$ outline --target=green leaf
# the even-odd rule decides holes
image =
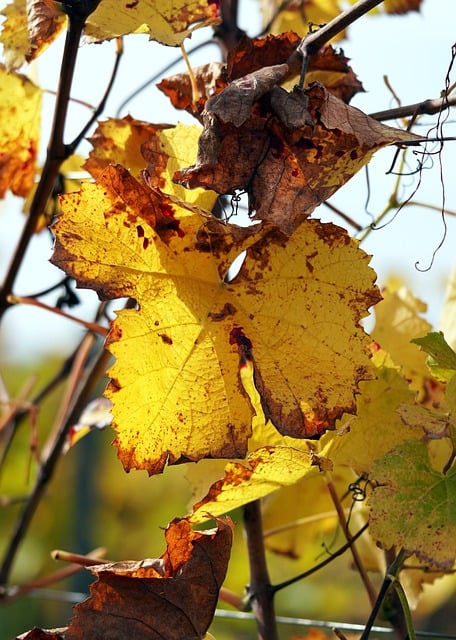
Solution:
[[[456,354],[446,341],[442,332],[429,332],[427,335],[420,338],[416,338],[410,341],[419,346],[425,352],[429,354],[427,361],[429,368],[434,376],[440,381],[447,382],[456,374]]]
[[[419,441],[411,440],[403,443],[375,462],[372,469],[371,479],[379,484],[369,499],[370,515],[370,532],[374,539],[386,550],[392,547],[404,548],[407,553],[414,554],[426,562],[444,569],[449,569],[453,566],[456,556],[456,468],[454,467],[445,475],[432,467],[426,445]]]

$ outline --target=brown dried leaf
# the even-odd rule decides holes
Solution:
[[[27,632],[16,637],[16,640],[63,640],[66,628],[51,629],[42,629],[35,627]]]
[[[90,598],[75,607],[75,613],[65,634],[65,640],[81,640],[87,638],[109,638],[113,640],[129,638],[144,638],[162,640],[200,639],[204,636],[212,620],[220,589],[226,573],[232,543],[233,525],[229,518],[218,518],[216,529],[202,532],[193,531],[187,519],[176,519],[169,524],[165,533],[167,549],[160,559],[131,562],[121,562],[98,565],[89,569],[99,578],[90,587]]]
[[[273,87],[281,82],[289,72],[289,68],[287,64],[274,65],[276,66],[265,67],[232,82],[222,91],[208,100],[205,107],[206,111],[215,115],[223,122],[230,122],[239,128],[250,116],[251,108],[254,102],[270,91]]]
[[[66,16],[62,11],[59,4],[53,0],[28,0],[27,5],[28,27],[30,43],[30,48],[26,55],[27,62],[30,62],[36,58],[54,41],[64,28],[66,23]]]
[[[241,111],[237,104],[233,115],[218,108],[216,114],[212,109],[213,101],[209,101],[204,116],[204,129],[200,139],[196,164],[175,174],[176,182],[190,188],[201,186],[222,193],[235,193],[238,189],[248,192],[250,212],[255,212],[254,218],[272,222],[286,233],[290,233],[321,203],[327,199],[367,163],[377,149],[414,136],[410,133],[381,124],[354,107],[348,106],[317,83],[305,92],[295,89],[286,100],[281,98],[280,120],[271,114],[280,88],[274,89],[273,96],[267,95],[254,104],[250,117],[239,128],[232,123]],[[315,126],[308,125],[290,130],[286,127],[293,125],[295,113],[301,114],[299,124],[306,120],[307,109]]]
[[[193,105],[193,90],[189,74],[187,73],[181,73],[162,80],[157,86],[171,101],[172,105],[178,109],[186,110],[194,114],[195,110],[200,112],[203,111],[206,101],[213,95],[224,88],[227,84],[226,73],[226,67],[223,63],[215,62],[214,62],[194,68],[193,72],[196,82],[199,99],[197,105]]]

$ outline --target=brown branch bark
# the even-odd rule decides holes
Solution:
[[[250,601],[256,620],[259,640],[279,640],[274,607],[274,592],[271,585],[266,561],[263,534],[262,519],[260,501],[257,500],[248,504],[244,508],[244,526],[246,535],[250,570],[250,583],[248,587],[248,593]]]

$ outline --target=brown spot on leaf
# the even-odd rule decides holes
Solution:
[[[164,344],[171,345],[173,344],[173,341],[171,337],[164,333],[159,333],[158,336],[160,337]]]
[[[234,316],[237,310],[231,303],[225,303],[223,309],[219,312],[211,312],[207,315],[215,322],[219,322],[230,316]]]

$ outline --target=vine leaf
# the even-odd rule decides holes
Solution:
[[[382,291],[383,300],[376,308],[376,324],[372,332],[372,336],[389,355],[394,363],[401,368],[402,375],[410,381],[413,389],[421,391],[423,387],[423,380],[429,377],[425,354],[420,352],[411,342],[414,338],[430,331],[432,326],[420,315],[426,311],[426,306],[422,301],[415,297],[405,287],[401,286],[396,288],[387,288]]]
[[[293,31],[276,36],[270,35],[264,38],[251,39],[244,36],[236,47],[229,52],[226,64],[212,62],[193,69],[199,97],[195,105],[191,80],[188,73],[177,74],[161,81],[157,86],[171,101],[174,107],[187,110],[199,119],[201,113],[207,100],[224,89],[229,83],[262,69],[281,65],[287,61],[301,40]],[[352,96],[363,89],[361,84],[348,64],[348,59],[340,52],[335,52],[332,47],[323,47],[318,53],[310,57],[306,80],[308,84],[319,80],[333,94],[348,103]],[[289,68],[289,75],[293,77],[286,80],[286,85],[293,83],[300,72],[300,66]]]
[[[85,33],[89,41],[102,41],[133,33],[144,33],[149,34],[150,39],[171,46],[179,46],[195,29],[219,23],[217,3],[203,0],[163,0],[159,3],[154,0],[135,0],[131,2],[119,4],[116,0],[103,0],[93,14],[89,16],[86,24]]]
[[[40,129],[40,119],[42,91],[25,76],[13,72],[7,73],[4,66],[0,64],[0,146],[1,150],[0,167],[0,198],[4,197],[7,190],[11,190],[15,195],[25,197],[33,187],[36,169],[36,162]]]
[[[54,228],[57,238],[53,261],[78,280],[79,286],[95,289],[102,298],[135,297],[141,309],[120,311],[108,339],[108,347],[117,360],[110,372],[113,379],[107,394],[113,402],[116,445],[125,468],[144,468],[150,473],[162,472],[164,465],[207,457],[244,458],[251,430],[252,404],[242,384],[239,368],[253,361],[254,379],[265,415],[282,434],[300,438],[322,434],[345,412],[353,411],[359,381],[371,377],[367,337],[358,322],[379,299],[368,257],[342,228],[314,220],[288,238],[269,226],[243,229],[178,208],[141,186],[122,167],[108,167],[95,184],[85,184],[81,192],[62,197],[63,213]],[[229,266],[242,251],[248,252],[237,277],[226,281]]]
[[[230,94],[232,84],[209,100],[203,113],[204,130],[200,138],[196,164],[175,173],[175,180],[188,188],[202,187],[211,189],[223,194],[243,190],[249,194],[249,207],[254,219],[268,220],[289,234],[321,204],[365,165],[379,148],[409,138],[411,134],[379,123],[359,110],[344,103],[318,83],[304,92],[296,87],[291,94],[276,86],[274,92],[270,92],[254,103],[247,120],[238,103],[222,99],[225,92]],[[275,69],[283,76],[286,65],[279,65],[279,70],[275,67],[263,69],[253,75]],[[255,97],[255,83],[251,76],[246,77]],[[251,99],[246,99],[246,106],[251,106]],[[295,119],[296,111],[301,116]],[[239,79],[236,86],[244,80]]]
[[[313,476],[319,472],[317,461],[318,456],[313,456],[310,451],[303,451],[299,449],[290,447],[263,447],[250,453],[243,462],[230,462],[225,466],[224,477],[211,486],[206,496],[194,505],[190,520],[196,524],[207,519],[207,513],[214,515],[221,515],[248,503],[261,498],[283,487],[287,487],[294,484],[303,477]]]
[[[211,211],[219,194],[202,189],[187,190],[171,181],[171,177],[176,170],[185,166],[191,161],[201,130],[198,126],[179,123],[175,126],[167,125],[158,125],[136,120],[130,116],[122,118],[113,118],[100,122],[90,141],[93,147],[84,166],[96,179],[109,164],[118,164],[129,168],[129,172],[137,179],[144,179],[149,187],[158,192],[162,193],[179,202],[185,199],[185,206],[193,205],[201,210]]]
[[[431,464],[425,443],[410,440],[403,443],[375,462],[372,469],[371,479],[379,484],[369,499],[370,513],[370,532],[374,539],[385,549],[393,547],[404,548],[407,553],[415,554],[422,560],[443,569],[450,569],[456,560],[456,550],[454,542],[456,534],[456,467],[451,468],[446,475],[435,469]]]
[[[443,382],[448,382],[456,375],[456,353],[447,343],[442,332],[429,332],[426,336],[419,338],[412,339],[411,342],[419,346],[421,350],[428,354],[427,364],[434,377]]]
[[[119,562],[97,565],[89,569],[98,578],[90,587],[90,598],[74,607],[75,614],[63,636],[68,640],[78,640],[89,637],[103,638],[108,637],[144,637],[163,640],[198,639],[203,638],[212,621],[220,589],[226,574],[232,544],[233,524],[229,518],[218,518],[216,529],[199,532],[193,531],[187,519],[175,519],[168,526],[165,532],[167,548],[161,559]]]
[[[403,441],[414,437],[412,430],[404,425],[398,412],[400,407],[413,404],[415,395],[398,370],[387,361],[386,354],[378,352],[373,356],[376,378],[360,383],[360,393],[357,397],[357,405],[356,416],[344,416],[338,425],[339,435],[331,440],[327,454],[336,464],[350,466],[359,474],[368,473],[375,459],[384,455],[391,449]],[[422,431],[417,429],[415,434],[417,438],[422,437]],[[326,435],[321,440],[322,447],[326,442]]]
[[[0,41],[3,45],[5,62],[8,70],[17,69],[27,62],[29,63],[36,58],[54,41],[64,28],[66,23],[66,18],[55,1],[43,0],[14,0],[1,12],[6,18],[2,26]]]

